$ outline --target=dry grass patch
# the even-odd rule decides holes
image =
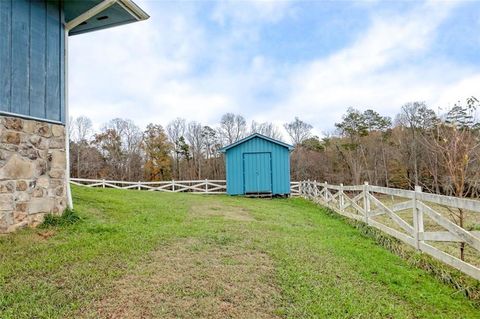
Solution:
[[[238,206],[234,206],[226,205],[223,203],[216,203],[213,201],[211,202],[200,202],[195,205],[191,206],[190,210],[190,214],[195,218],[202,217],[222,217],[227,220],[242,221],[255,221],[254,217],[251,215],[249,210],[244,207]]]
[[[132,272],[114,284],[114,288],[87,313],[83,313],[83,317],[98,318],[265,318],[275,318],[276,303],[279,299],[279,293],[274,284],[274,267],[271,259],[266,254],[236,246],[223,246],[205,243],[199,240],[184,239],[163,247],[154,252],[146,262],[142,263]]]

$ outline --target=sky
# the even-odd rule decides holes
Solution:
[[[471,96],[480,96],[480,1],[245,1],[173,1],[135,0],[151,16],[149,20],[105,30],[69,37],[69,89],[70,115],[91,117],[96,130],[113,117],[129,118],[143,129],[149,122],[164,125],[178,117],[208,125],[216,125],[224,113],[230,112],[243,115],[248,121],[272,122],[279,127],[297,117],[314,126],[314,133],[320,136],[333,132],[335,123],[340,121],[349,106],[360,110],[373,109],[384,115],[394,117],[405,102],[424,101],[436,111],[446,110],[458,101]]]

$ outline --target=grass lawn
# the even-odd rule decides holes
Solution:
[[[480,310],[459,293],[379,246],[346,223],[325,213],[322,209],[303,199],[249,199],[236,197],[162,193],[129,190],[93,189],[74,187],[75,210],[83,219],[74,225],[41,229],[30,229],[0,237],[0,318],[228,318],[480,318]]]

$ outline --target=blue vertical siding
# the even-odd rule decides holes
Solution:
[[[0,1],[0,34],[1,38],[0,45],[0,110],[10,111],[11,101],[11,68],[12,64],[11,53],[11,41],[12,37],[11,26],[12,26],[11,19],[12,4],[11,1]]]
[[[29,115],[29,67],[30,56],[29,52],[30,16],[30,2],[19,0],[21,1],[13,1],[12,6],[12,40],[11,44],[12,58],[12,66],[11,79],[12,77],[11,93],[12,97],[11,112],[18,114],[22,114]]]
[[[0,41],[0,112],[43,119],[58,122],[64,122],[64,105],[65,101],[64,90],[65,85],[64,72],[64,61],[65,57],[64,46],[64,34],[62,6],[60,1],[42,0],[0,0],[0,33],[2,41]]]
[[[266,169],[269,165],[271,172],[271,187],[272,194],[290,194],[290,153],[288,148],[259,137],[255,137],[246,141],[227,150],[225,155],[226,161],[227,193],[233,195],[245,194],[245,171],[244,154],[251,153],[270,153],[270,165],[266,163],[261,163],[267,158],[259,156],[260,162],[255,164]],[[247,170],[252,172],[252,167]],[[246,164],[250,165],[253,164],[249,162]]]
[[[30,77],[30,115],[39,118],[45,118],[46,114],[45,110],[46,78],[45,76],[46,72],[46,40],[45,42],[46,20],[45,16],[46,8],[46,3],[42,1],[32,2],[32,6],[30,16],[31,25],[30,40],[30,57],[36,57],[30,61],[31,66]]]

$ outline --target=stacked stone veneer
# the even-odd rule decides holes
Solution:
[[[10,117],[0,116],[0,233],[13,231],[21,227],[35,226],[42,222],[45,214],[50,213],[59,214],[63,212],[66,207],[66,181],[65,177],[66,167],[65,140],[65,130],[63,125],[51,124],[39,121]]]

